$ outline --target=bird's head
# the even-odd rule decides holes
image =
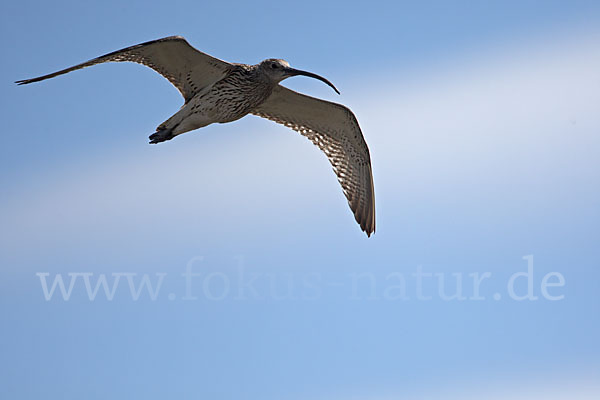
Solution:
[[[289,63],[287,61],[280,59],[268,59],[263,61],[259,65],[260,69],[272,80],[277,83],[278,83],[287,78],[294,76],[301,75],[306,76],[320,80],[334,89],[336,93],[340,94],[336,87],[328,80],[316,74],[305,71],[295,69],[290,67]]]

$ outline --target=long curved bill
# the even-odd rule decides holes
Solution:
[[[299,70],[292,68],[288,68],[287,71],[290,76],[294,76],[301,75],[317,79],[325,83],[332,88],[337,94],[341,94],[340,93],[337,89],[330,81],[319,75],[310,72]]]

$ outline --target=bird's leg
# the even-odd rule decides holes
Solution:
[[[195,107],[195,102],[192,101],[187,103],[176,113],[156,128],[156,132],[149,137],[151,144],[159,143],[165,141],[170,140],[179,135],[208,125],[212,123],[217,122],[213,116],[208,116],[196,108]]]

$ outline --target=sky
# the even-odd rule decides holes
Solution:
[[[241,399],[595,399],[600,397],[599,295],[600,269],[600,159],[600,3],[592,1],[392,2],[231,2],[226,5],[182,1],[166,2],[4,1],[0,7],[3,143],[0,149],[0,382],[6,398],[39,399],[124,398]],[[147,136],[184,103],[176,89],[152,70],[133,64],[104,64],[29,86],[17,86],[12,82],[49,73],[123,47],[170,35],[183,35],[197,49],[227,61],[250,63],[273,57],[286,59],[292,66],[325,76],[342,92],[339,96],[319,81],[298,77],[283,82],[288,88],[349,106],[355,112],[372,154],[378,230],[370,239],[358,228],[326,158],[307,139],[284,127],[251,115],[231,124],[213,125],[158,145],[147,145]]]

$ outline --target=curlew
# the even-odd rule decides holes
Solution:
[[[180,91],[185,101],[180,110],[160,125],[149,138],[152,144],[170,140],[179,135],[211,124],[232,122],[250,114],[265,118],[293,129],[309,139],[327,155],[356,220],[364,232],[369,236],[375,231],[375,204],[370,154],[356,118],[350,109],[342,105],[308,96],[283,87],[279,83],[286,78],[301,75],[320,80],[339,92],[331,82],[316,74],[292,68],[286,61],[279,59],[267,59],[256,65],[229,63],[215,58],[193,48],[183,37],[175,36],[147,42],[122,49],[60,71],[35,78],[17,81],[21,85],[40,81],[90,66],[106,62],[134,62],[150,67],[168,80]]]

